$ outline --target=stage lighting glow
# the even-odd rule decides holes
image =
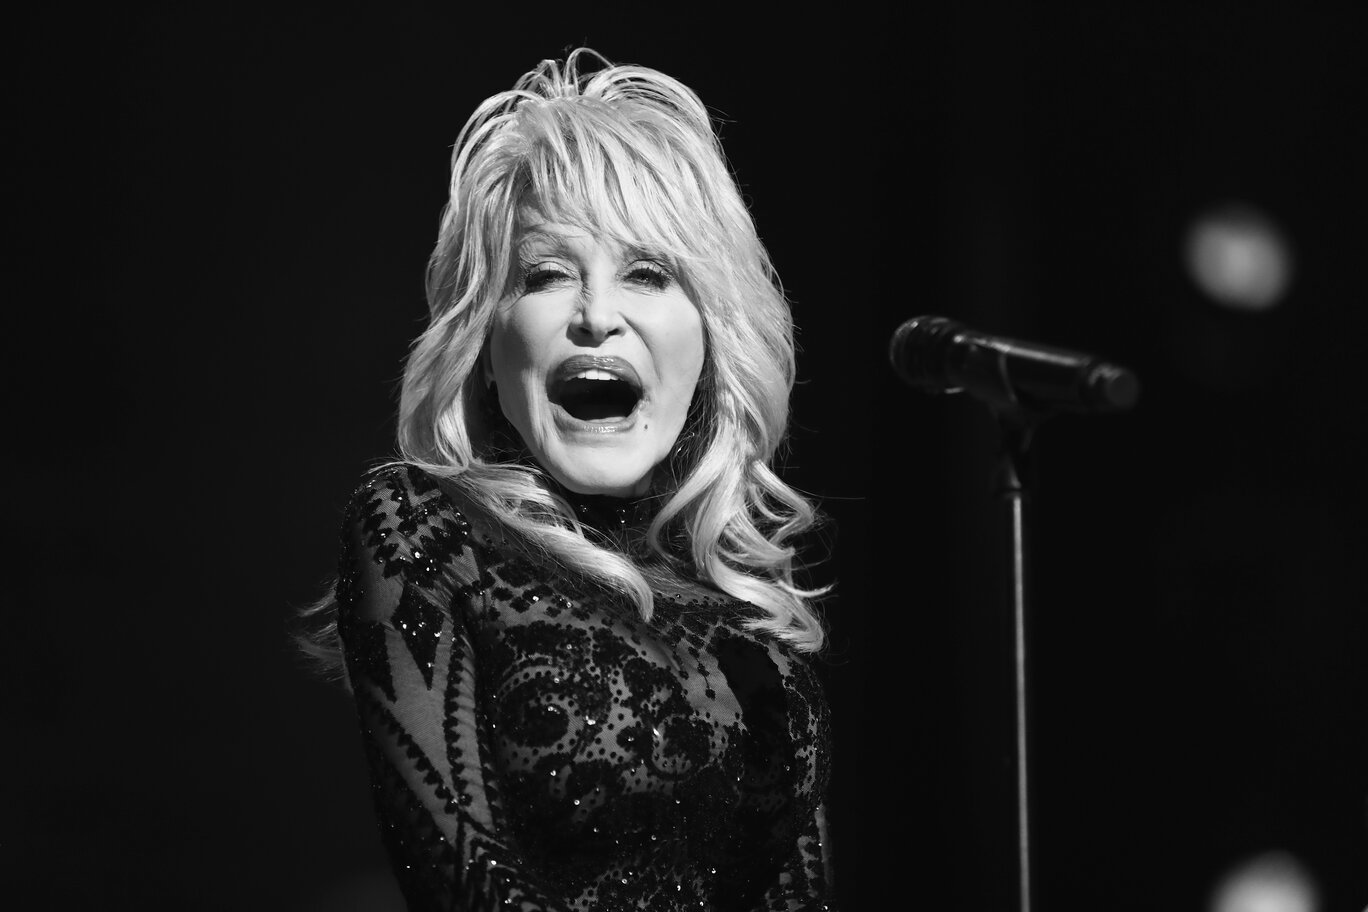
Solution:
[[[1255,857],[1238,866],[1222,879],[1213,894],[1209,912],[1319,912],[1319,903],[1316,886],[1309,873],[1295,857],[1285,852],[1270,852]]]
[[[1235,309],[1254,311],[1264,311],[1276,306],[1286,292],[1292,276],[1293,258],[1284,234],[1270,218],[1252,207],[1242,204],[1231,204],[1208,211],[1194,220],[1188,232],[1185,252],[1189,271],[1195,284],[1217,303]]]

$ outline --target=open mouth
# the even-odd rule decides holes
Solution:
[[[624,420],[634,412],[642,397],[642,390],[634,370],[619,359],[608,359],[579,357],[567,360],[557,372],[557,378],[550,391],[552,401],[560,406],[573,418],[587,422],[612,423]]]

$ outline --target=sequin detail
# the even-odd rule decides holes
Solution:
[[[829,712],[815,676],[804,660],[771,636],[746,629],[759,610],[692,583],[679,582],[657,596],[655,617],[647,624],[624,598],[523,557],[469,522],[450,493],[417,468],[396,465],[372,474],[354,495],[344,520],[338,585],[339,629],[360,717],[381,833],[410,909],[629,910],[788,910],[830,908],[829,850],[822,802],[829,777]]]

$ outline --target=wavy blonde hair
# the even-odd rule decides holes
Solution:
[[[668,255],[685,291],[701,313],[706,343],[705,364],[685,431],[668,466],[668,483],[652,482],[663,503],[646,534],[649,549],[724,592],[760,607],[766,616],[750,622],[806,652],[820,650],[825,633],[812,601],[827,590],[802,588],[795,583],[793,537],[815,523],[812,505],[775,475],[770,464],[785,438],[795,369],[793,327],[788,304],[699,97],[678,80],[646,67],[612,64],[583,47],[561,63],[548,59],[478,107],[459,135],[453,153],[449,196],[427,273],[428,326],[412,347],[403,379],[398,426],[402,459],[443,480],[525,545],[630,598],[648,620],[654,605],[647,571],[581,524],[546,474],[525,460],[512,461],[487,417],[494,412],[479,366],[499,303],[515,284],[519,211],[534,210],[545,218]],[[602,65],[587,73],[581,65],[590,58]]]

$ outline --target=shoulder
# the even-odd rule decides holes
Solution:
[[[466,499],[455,485],[408,463],[391,463],[369,471],[354,489],[347,503],[342,525],[343,544],[354,552],[365,552],[379,564],[398,559],[426,564],[454,557],[464,551],[480,537],[472,524]]]
[[[414,465],[403,463],[390,463],[367,472],[350,496],[346,509],[345,526],[362,526],[367,531],[381,531],[410,535],[427,527],[446,526],[469,529],[471,522],[471,510],[469,502],[454,483],[439,478]]]
[[[357,622],[385,622],[399,610],[412,610],[420,603],[446,610],[457,595],[467,600],[485,587],[491,552],[461,506],[467,500],[457,486],[410,464],[391,463],[366,473],[349,497],[341,527],[336,593],[340,625],[354,632]]]
[[[389,463],[368,471],[353,490],[348,507],[349,511],[377,509],[386,505],[397,507],[404,505],[415,508],[430,504],[435,508],[446,497],[436,478],[417,466],[405,463]]]

